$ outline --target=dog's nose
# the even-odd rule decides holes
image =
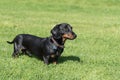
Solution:
[[[74,38],[77,38],[77,36],[78,35],[74,34]]]

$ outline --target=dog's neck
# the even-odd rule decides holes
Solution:
[[[51,37],[51,39],[56,46],[59,47],[64,48],[64,46],[65,40],[64,42],[62,38],[58,39],[54,38],[55,37]]]

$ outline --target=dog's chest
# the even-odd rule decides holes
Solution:
[[[59,57],[61,54],[63,50],[64,49],[58,49],[54,50],[54,51],[50,53],[50,57],[52,58]]]
[[[53,45],[49,48],[50,50],[50,55],[58,56],[62,53],[63,49],[63,48],[58,47],[54,45]]]
[[[49,50],[50,52],[48,53],[53,54],[54,53],[55,55],[56,51],[57,53],[58,47],[54,45],[50,46],[49,45]]]

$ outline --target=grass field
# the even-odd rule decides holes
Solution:
[[[120,0],[0,0],[0,80],[120,80]],[[14,59],[11,57],[13,49],[13,46],[6,43],[7,40],[12,40],[15,36],[16,35],[22,33],[27,33],[43,37],[47,37],[51,35],[50,31],[54,26],[56,24],[61,23],[64,22],[68,23],[72,25],[74,30],[78,36],[76,40],[71,41],[67,41],[65,45],[65,50],[59,60],[59,64],[55,65],[54,64],[46,65],[41,61],[35,58],[31,58],[27,56],[23,55],[16,59]],[[80,58],[80,62],[78,61]]]

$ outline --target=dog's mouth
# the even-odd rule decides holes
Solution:
[[[72,40],[76,38],[77,36],[75,33],[71,32],[69,33],[62,34],[64,35],[62,37],[66,39]]]

